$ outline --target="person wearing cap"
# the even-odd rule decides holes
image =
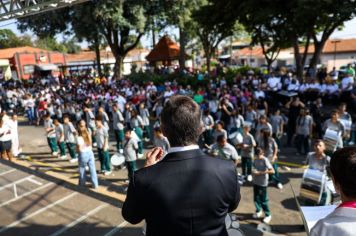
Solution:
[[[335,189],[341,196],[341,204],[331,213],[323,219],[319,220],[311,230],[310,235],[313,236],[351,236],[355,235],[356,209],[356,147],[347,147],[336,151],[332,156],[330,163],[330,169]]]

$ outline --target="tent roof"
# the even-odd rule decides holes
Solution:
[[[180,48],[177,43],[176,43],[170,39],[167,35],[164,35],[160,40],[146,57],[147,60],[151,62],[159,61],[163,61],[178,60],[179,58],[180,52]]]

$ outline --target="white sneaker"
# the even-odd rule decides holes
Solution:
[[[250,182],[253,180],[252,175],[248,175],[247,177],[247,181]]]
[[[353,146],[355,143],[352,141],[351,140],[348,144],[348,145]]]
[[[58,152],[54,152],[53,151],[52,156],[57,156],[58,154]]]
[[[261,211],[254,213],[252,217],[255,219],[257,219],[262,218],[263,214],[263,212]]]
[[[277,186],[278,189],[283,189],[283,185],[280,183],[278,183]]]
[[[78,162],[78,158],[74,158],[69,160],[70,163],[74,163]]]
[[[88,171],[89,171],[89,167],[87,166],[85,166],[85,170]]]
[[[269,224],[272,218],[272,216],[270,215],[268,216],[266,216],[263,220],[263,221],[265,224]]]
[[[144,155],[142,154],[138,154],[138,158],[143,158]]]
[[[119,153],[122,154],[123,154],[123,149],[119,149]]]
[[[61,156],[59,156],[59,159],[63,159],[62,160],[67,158],[67,156],[65,155]]]
[[[93,143],[93,147],[97,147],[97,143],[95,143],[97,142]]]
[[[107,176],[111,174],[113,172],[109,171],[107,171],[103,173],[105,174],[103,175]]]

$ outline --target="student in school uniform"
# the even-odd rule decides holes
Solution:
[[[241,154],[242,160],[241,164],[242,170],[242,174],[250,183],[252,180],[252,174],[251,176],[252,170],[252,161],[254,154],[254,148],[256,147],[256,143],[255,140],[253,136],[250,132],[250,126],[246,123],[243,128],[243,135],[242,133],[243,140],[241,144],[238,145],[241,149]]]
[[[47,141],[51,151],[53,157],[58,155],[58,149],[57,142],[56,138],[55,127],[49,113],[47,113],[44,117],[44,126],[46,133]]]
[[[4,117],[2,116],[0,116],[0,148],[1,158],[4,159],[8,159],[11,163],[12,159],[11,146],[12,146],[11,139],[12,138],[11,131],[10,127],[6,124],[5,125]]]
[[[128,128],[125,131],[125,139],[124,148],[125,164],[127,168],[128,172],[128,177],[129,181],[133,181],[132,180],[134,173],[137,169],[136,163],[137,157],[137,153],[139,148],[138,143],[136,138],[132,137],[132,130]]]
[[[111,170],[110,160],[109,149],[109,135],[108,130],[104,125],[102,122],[102,118],[100,116],[96,118],[96,136],[98,153],[99,161],[100,161],[101,171],[104,175],[109,175],[112,173]]]
[[[258,146],[259,147],[263,150],[264,154],[268,159],[272,165],[274,170],[273,174],[270,177],[271,182],[274,182],[279,189],[283,189],[283,186],[279,178],[278,166],[277,162],[278,156],[278,146],[275,140],[271,137],[271,133],[269,129],[263,129],[261,132],[261,137],[257,140]]]
[[[53,121],[55,128],[56,138],[58,147],[59,147],[60,154],[59,158],[62,159],[66,159],[66,151],[65,147],[66,147],[64,140],[64,130],[63,125],[59,122],[59,118],[58,120],[57,118],[53,120]]]
[[[76,141],[75,137],[77,134],[77,132],[74,126],[70,120],[68,114],[66,114],[63,116],[64,126],[63,124],[64,136],[64,141],[69,152],[71,158],[69,162],[74,163],[78,161],[76,150]]]
[[[237,165],[240,160],[241,159],[236,150],[235,147],[228,143],[226,137],[223,135],[221,135],[217,137],[217,139],[216,143],[212,146],[213,154],[223,159],[234,161],[235,165]]]
[[[155,127],[154,130],[154,146],[162,148],[164,154],[167,154],[168,152],[169,147],[170,149],[170,144],[167,138],[167,137],[164,136],[160,127]]]
[[[255,215],[254,213],[252,218],[262,218],[263,214],[262,210],[264,211],[265,215],[263,222],[267,224],[271,221],[272,217],[268,204],[268,197],[267,193],[268,181],[269,175],[273,174],[274,172],[273,166],[265,156],[263,150],[260,148],[256,148],[255,154],[255,158],[253,162],[253,172],[252,170],[253,178],[254,201],[256,209]]]
[[[330,169],[335,188],[335,189],[341,196],[341,204],[331,213],[323,219],[319,220],[315,226],[311,229],[310,236],[351,236],[355,235],[356,209],[356,147],[347,147],[336,151],[332,156],[330,163]]]
[[[133,131],[134,129],[134,131],[140,140],[138,143],[139,147],[138,152],[138,157],[143,157],[143,130],[144,124],[142,119],[140,115],[139,116],[136,110],[132,110],[131,113],[130,126]]]
[[[112,111],[113,127],[116,141],[117,145],[116,145],[118,153],[123,153],[124,132],[124,119],[122,114],[119,108],[117,103],[114,103],[112,107]]]
[[[140,115],[142,119],[145,132],[145,141],[147,142],[151,140],[151,130],[149,118],[150,116],[148,109],[145,107],[145,103],[142,102],[139,106],[139,115]]]
[[[90,106],[89,105],[85,105],[84,108],[85,120],[87,125],[91,132],[92,138],[93,147],[96,147],[97,143],[96,144],[95,131],[95,117],[93,112]]]

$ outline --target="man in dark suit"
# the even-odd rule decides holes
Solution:
[[[135,172],[134,176],[128,187],[127,197],[122,210],[123,218],[134,225],[146,219],[148,236],[184,236],[188,235],[221,236],[226,236],[225,218],[227,213],[232,211],[237,207],[240,200],[240,190],[238,182],[236,169],[234,162],[210,157],[203,153],[199,148],[197,144],[199,136],[202,132],[200,107],[192,99],[186,96],[173,96],[168,100],[161,114],[161,126],[163,133],[168,139],[171,145],[167,155],[162,159],[162,150],[157,148],[147,154],[146,167]]]

